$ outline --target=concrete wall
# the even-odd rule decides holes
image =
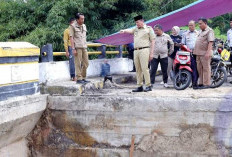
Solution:
[[[39,67],[38,63],[39,59],[39,53],[40,49],[37,47],[29,43],[25,42],[0,42],[0,75],[1,73],[0,82],[0,101],[6,100],[13,97],[28,95],[31,95],[39,93]]]
[[[53,82],[59,80],[66,80],[70,79],[69,70],[69,65],[68,61],[61,61],[57,62],[53,62],[41,63],[39,65],[40,72],[39,77],[39,82],[42,83],[49,82]],[[108,62],[111,66],[111,74],[122,74],[132,70],[133,66],[132,60],[130,60],[126,58],[116,58],[114,59],[108,59]],[[93,60],[90,60],[89,62],[89,66],[87,70],[87,75],[88,77],[99,76],[101,72],[101,65],[104,61],[104,59],[97,59]]]
[[[28,152],[27,142],[26,142],[25,138],[34,128],[39,119],[46,108],[47,102],[47,95],[36,95],[32,96],[28,96],[13,98],[9,100],[0,102],[0,156],[5,157],[12,157],[14,156],[23,157],[27,156]]]
[[[33,135],[35,144],[32,146],[35,154],[43,152],[48,156],[55,156],[60,153],[71,155],[75,156],[84,152],[89,154],[85,156],[107,157],[118,156],[122,157],[129,156],[129,151],[132,135],[134,135],[136,147],[134,156],[139,157],[143,156],[152,157],[155,155],[165,157],[181,156],[196,157],[222,156],[231,153],[229,148],[232,146],[231,141],[231,131],[232,127],[231,122],[232,101],[231,96],[225,97],[217,97],[213,98],[205,97],[195,98],[189,97],[177,98],[173,96],[161,97],[119,96],[90,96],[86,97],[62,96],[48,97],[49,104],[47,116],[48,118],[46,130],[39,133],[35,129]],[[42,134],[46,131],[46,137]]]

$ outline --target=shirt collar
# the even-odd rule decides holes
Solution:
[[[188,33],[196,33],[197,32],[196,29],[193,31],[188,30]]]
[[[161,37],[165,35],[164,31],[162,34],[158,36],[158,35],[155,36],[160,37]]]
[[[140,28],[136,27],[139,29],[145,29],[147,27],[145,23],[143,26],[143,27]]]
[[[207,31],[209,28],[209,26],[208,26],[205,28],[206,29],[201,31]]]
[[[80,25],[77,23],[77,20],[76,22],[76,26],[79,27],[83,27],[84,24]]]

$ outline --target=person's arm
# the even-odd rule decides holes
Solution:
[[[70,32],[69,36],[70,36],[71,47],[74,55],[76,56],[77,54],[75,47],[74,38],[74,31],[75,33],[74,28],[73,26],[70,26],[70,30],[69,34]]]
[[[170,45],[169,52],[168,52],[170,56],[174,51],[174,43],[170,36],[168,36],[168,41]]]
[[[207,51],[205,55],[205,58],[208,59],[209,59],[209,58],[212,54],[213,46],[213,42],[215,38],[214,37],[214,33],[212,29],[208,34],[208,46]]]
[[[227,33],[227,40],[229,44],[230,42],[229,32],[229,30]]]
[[[210,41],[208,44],[208,48],[206,53],[205,56],[207,60],[212,54],[213,45],[213,41]]]
[[[184,33],[182,39],[181,44],[186,45],[186,35]]]
[[[66,57],[69,57],[68,46],[69,35],[66,29],[64,32],[63,38],[64,44],[64,48],[66,53]]]
[[[154,53],[155,43],[155,39],[153,39],[150,44],[151,46],[150,45],[150,50],[149,61],[151,61],[154,57]]]
[[[123,29],[125,30],[120,30],[120,34],[128,33],[129,34],[133,34],[134,33],[134,29]]]
[[[154,58],[154,54],[155,42],[155,34],[153,29],[151,28],[153,27],[149,27],[149,33],[150,47],[149,61],[150,61]]]

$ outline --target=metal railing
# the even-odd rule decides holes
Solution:
[[[98,43],[89,43],[87,44],[88,48],[97,48],[97,50],[95,51],[88,51],[88,55],[98,55],[98,58],[101,59],[106,58],[106,56],[107,54],[116,55],[115,57],[118,58],[122,58],[123,54],[127,54],[129,52],[122,50],[125,49],[125,45],[121,46],[110,45],[106,45]],[[44,45],[41,49],[41,60],[42,62],[46,62],[53,61],[53,57],[56,56],[65,56],[66,54],[66,52],[53,52],[52,45],[50,44],[46,44],[48,45]],[[114,48],[114,50],[105,50],[108,48]]]

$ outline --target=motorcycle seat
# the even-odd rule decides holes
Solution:
[[[179,51],[178,50],[177,55],[183,55],[190,56],[190,52],[183,51]]]
[[[213,56],[212,61],[220,61],[220,58],[216,57],[214,57]]]

